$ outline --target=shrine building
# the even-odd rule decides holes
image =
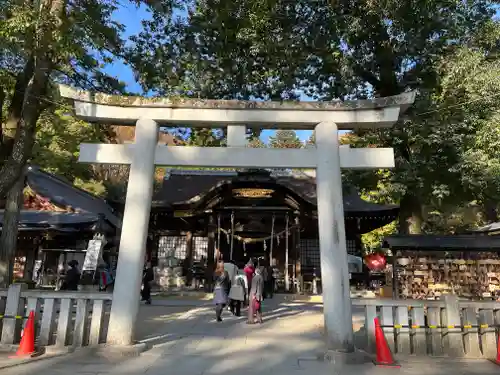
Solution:
[[[172,169],[167,172],[160,189],[154,194],[149,229],[148,254],[154,266],[162,265],[166,257],[174,257],[181,260],[186,260],[188,265],[206,258],[210,271],[217,248],[225,260],[233,259],[240,267],[251,257],[263,259],[277,266],[280,272],[279,287],[295,285],[295,281],[300,275],[307,279],[320,274],[320,253],[319,246],[315,171],[270,171],[262,169],[239,171],[182,170]],[[344,187],[343,195],[347,246],[348,253],[352,256],[362,255],[361,235],[388,224],[397,218],[399,207],[392,205],[380,205],[363,200],[356,190]],[[351,272],[358,272],[355,261],[350,264]],[[285,281],[287,273],[289,284]]]

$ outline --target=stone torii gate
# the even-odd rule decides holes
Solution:
[[[317,169],[317,183],[318,219],[324,313],[328,349],[349,352],[354,351],[351,307],[342,193],[341,168],[369,169],[394,167],[394,150],[387,148],[360,148],[339,147],[338,129],[390,127],[397,121],[401,113],[413,103],[415,96],[412,92],[396,96],[365,101],[340,102],[260,102],[186,99],[166,99],[112,96],[75,90],[66,86],[60,86],[61,96],[73,101],[76,117],[91,122],[112,125],[135,125],[135,144],[80,144],[80,162],[91,163],[130,164],[130,169],[121,236],[116,279],[108,331],[107,343],[111,345],[132,345],[139,304],[139,295],[149,222],[154,180],[155,165],[250,168],[298,168]],[[304,149],[255,149],[246,147],[246,127],[315,130],[316,147]],[[175,126],[228,128],[228,147],[195,147],[158,145],[159,126]]]

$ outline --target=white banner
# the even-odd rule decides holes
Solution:
[[[104,244],[102,240],[98,239],[94,239],[89,241],[82,270],[83,271],[95,271],[99,262],[102,248]]]

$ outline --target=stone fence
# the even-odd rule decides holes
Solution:
[[[58,349],[68,349],[104,343],[109,319],[109,311],[111,306],[112,294],[108,293],[86,292],[75,292],[32,290],[28,290],[25,284],[12,284],[8,290],[0,290],[0,347],[8,348],[19,343],[22,329],[30,312],[33,311],[35,315],[35,331],[36,343],[38,347]]]
[[[389,345],[395,355],[422,355],[495,359],[497,351],[497,330],[500,325],[500,302],[480,302],[460,301],[454,296],[445,296],[445,300],[437,301],[371,299],[352,299],[353,309],[359,306],[364,308],[365,326],[356,332],[356,344],[371,353],[375,352],[375,331],[374,318],[378,317]]]

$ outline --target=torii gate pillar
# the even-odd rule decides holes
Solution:
[[[328,349],[341,350],[349,352],[354,351],[353,331],[347,254],[342,189],[342,181],[340,165],[340,153],[337,124],[331,122],[322,122],[315,127],[317,157],[316,182],[319,238],[322,282],[323,310]]]
[[[145,257],[151,206],[154,184],[155,166],[154,162],[159,130],[156,122],[149,119],[139,119],[136,124],[135,135],[135,142],[133,149],[126,196],[126,202],[120,240],[120,251],[118,259],[116,279],[113,295],[113,301],[111,309],[107,337],[107,344],[124,346],[132,344],[135,331],[135,325],[139,307],[139,287],[142,282],[143,265]]]

